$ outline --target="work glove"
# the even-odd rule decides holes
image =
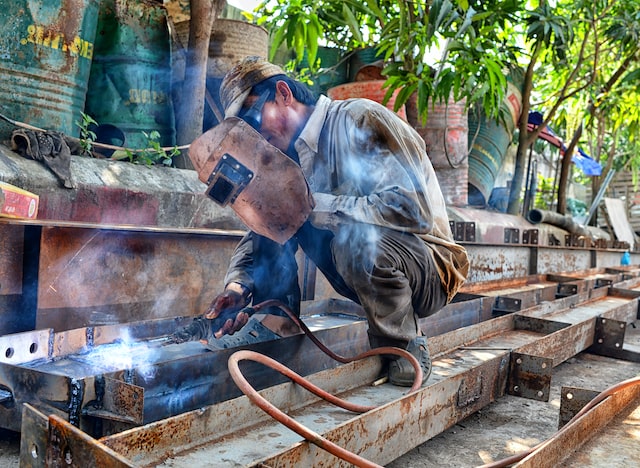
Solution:
[[[207,319],[213,320],[213,336],[217,339],[227,334],[231,335],[242,328],[247,322],[249,318],[249,314],[241,310],[248,305],[250,296],[231,290],[225,290],[224,292],[216,296],[203,316]]]

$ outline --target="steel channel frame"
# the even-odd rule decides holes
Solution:
[[[54,333],[51,329],[0,337],[0,346],[11,358],[0,356],[0,389],[15,400],[13,405],[0,406],[0,424],[11,430],[20,430],[20,404],[29,402],[43,411],[73,420],[79,427],[96,437],[103,435],[99,430],[110,431],[125,429],[121,423],[114,429],[108,421],[128,422],[132,424],[146,423],[238,396],[240,392],[229,379],[226,360],[232,351],[212,353],[206,351],[199,345],[192,342],[190,351],[183,349],[154,364],[156,377],[152,379],[142,378],[136,370],[109,372],[85,369],[86,374],[73,380],[57,376],[49,378],[47,373],[12,367],[35,360],[55,360],[114,341],[125,335],[138,341],[164,335],[185,324],[190,318],[177,317],[125,324],[96,326]],[[492,286],[496,296],[462,295],[436,315],[421,320],[421,326],[426,335],[435,338],[446,332],[482,322],[491,318],[497,302],[509,297],[528,307],[556,299],[558,284],[565,280],[561,277],[529,277],[516,281],[510,281],[504,297],[497,295],[497,285]],[[277,343],[257,344],[254,349],[263,350],[282,359],[303,375],[338,365],[301,337],[293,337]],[[333,350],[349,355],[365,350],[368,344],[364,324],[360,322],[319,331],[319,335]],[[330,300],[307,304],[303,313],[307,316],[347,312],[356,322],[359,311],[344,301]],[[24,387],[19,381],[30,380],[35,383],[57,378],[55,396],[39,395],[47,389],[32,383],[31,390],[15,391]],[[98,409],[93,403],[103,381],[116,393],[106,407],[107,398],[98,399]],[[283,381],[279,376],[263,372],[259,377],[260,387]],[[138,396],[144,392],[144,409],[132,402],[132,396]],[[69,417],[68,408],[80,406],[80,416]],[[578,279],[570,278],[576,290],[587,290]],[[84,391],[79,394],[73,392],[72,384]],[[105,426],[98,430],[96,418]],[[66,370],[77,374],[78,370],[70,367]],[[77,368],[83,364],[79,359]]]
[[[348,393],[352,399],[391,397],[396,391],[396,398],[376,409],[355,417],[341,415],[334,420],[335,427],[319,431],[332,441],[377,463],[386,463],[434,436],[508,392],[517,393],[513,385],[514,356],[529,356],[541,359],[525,369],[523,383],[532,382],[533,398],[544,399],[545,394],[536,388],[536,375],[545,377],[544,363],[549,368],[590,347],[594,342],[596,319],[602,318],[630,323],[638,317],[637,294],[617,294],[620,290],[602,287],[536,306],[521,312],[504,316],[437,336],[430,340],[430,350],[435,357],[433,373],[429,385],[409,395],[397,395],[396,387],[386,384],[374,389],[367,383]],[[146,466],[163,461],[152,457],[172,455],[172,463],[190,462],[191,451],[197,443],[211,463],[222,450],[226,458],[239,451],[237,444],[254,447],[254,459],[242,462],[248,466],[270,465],[285,466],[342,465],[334,456],[308,442],[298,439],[286,445],[276,443],[274,435],[283,432],[259,416],[253,427],[230,425],[227,418],[220,427],[217,420],[208,420],[193,433],[189,432],[196,418],[215,409],[211,407],[198,411],[186,413],[101,439],[82,439],[83,450],[98,453],[109,447],[136,466]],[[338,385],[371,382],[375,375],[363,380],[362,375],[342,367],[328,371],[319,379]],[[304,407],[311,413],[305,416],[303,409],[291,413],[310,421],[331,420],[334,413],[322,404],[314,403]],[[294,401],[290,394],[296,393],[294,384],[283,384],[279,387],[265,390],[277,395],[287,395],[285,401]],[[22,428],[26,443],[37,447],[43,436],[42,432],[30,432]],[[264,452],[264,440],[268,440],[277,446],[269,456],[255,457],[255,446]],[[215,406],[246,405],[245,396]],[[161,435],[168,433],[176,435],[170,441]],[[52,443],[51,436],[45,446]],[[240,413],[232,411],[234,417]]]

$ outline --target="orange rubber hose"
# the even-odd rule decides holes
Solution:
[[[276,420],[317,446],[342,459],[358,467],[373,468],[381,468],[380,466],[364,458],[337,445],[293,419],[261,396],[247,381],[239,368],[239,362],[243,360],[251,360],[267,366],[279,372],[312,393],[328,402],[347,410],[359,413],[363,413],[372,410],[376,406],[367,406],[354,404],[341,399],[321,389],[287,367],[277,361],[259,353],[248,350],[241,350],[236,352],[229,358],[228,366],[231,377],[244,394],[256,405]],[[276,306],[281,308],[323,352],[338,362],[347,363],[363,359],[374,355],[391,354],[397,355],[408,360],[414,368],[416,375],[409,393],[417,391],[421,387],[423,375],[421,367],[417,359],[410,352],[394,347],[383,347],[370,350],[351,358],[345,358],[334,353],[318,340],[309,329],[287,306],[276,300],[267,300],[253,307],[256,312],[265,307]]]

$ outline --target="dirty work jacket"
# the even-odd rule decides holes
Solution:
[[[441,281],[450,301],[466,278],[469,264],[465,249],[453,241],[443,196],[430,161],[427,156],[424,142],[417,132],[382,105],[363,99],[336,101],[321,95],[310,117],[294,145],[298,153],[301,167],[309,185],[316,204],[310,218],[311,223],[316,227],[337,232],[341,224],[353,222],[372,224],[414,234],[423,239],[433,255]],[[251,280],[241,271],[252,251],[251,240],[245,238],[237,250],[227,275],[226,282],[237,281],[251,287]]]

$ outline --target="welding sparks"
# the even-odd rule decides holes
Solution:
[[[156,367],[152,364],[155,362],[154,356],[157,351],[157,347],[151,346],[146,342],[134,341],[127,331],[122,338],[113,343],[99,346],[92,349],[88,355],[84,356],[84,361],[96,367],[104,368],[112,371],[119,370],[135,370],[137,375],[146,381],[156,376]]]

